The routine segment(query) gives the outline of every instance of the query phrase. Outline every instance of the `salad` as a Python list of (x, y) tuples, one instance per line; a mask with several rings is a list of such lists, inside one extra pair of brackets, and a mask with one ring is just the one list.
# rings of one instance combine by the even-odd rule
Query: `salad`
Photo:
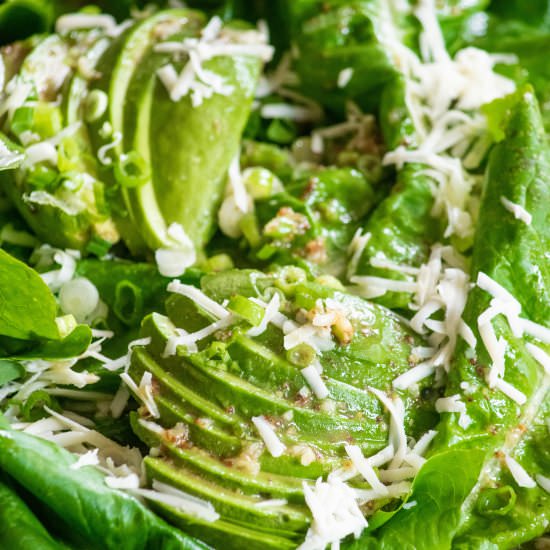
[(100, 2), (96, 7), (68, 1), (9, 0), (0, 5), (0, 379), (0, 549), (235, 549), (266, 550), (547, 548), (550, 519), (550, 171), (550, 75), (546, 58), (550, 39), (547, 3), (504, 0), (309, 0), (158, 2)]

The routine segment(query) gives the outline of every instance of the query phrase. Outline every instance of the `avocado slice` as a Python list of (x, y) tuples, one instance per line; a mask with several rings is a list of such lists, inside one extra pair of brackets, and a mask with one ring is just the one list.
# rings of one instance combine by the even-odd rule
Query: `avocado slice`
[[(143, 139), (144, 146), (139, 150), (145, 163), (149, 164), (147, 140), (148, 130), (147, 120), (150, 115), (150, 103), (146, 104), (148, 95), (147, 88), (155, 77), (155, 68), (145, 61), (166, 29), (180, 30), (189, 27), (189, 32), (193, 33), (205, 21), (201, 13), (183, 9), (161, 10), (132, 26), (116, 40), (100, 61), (98, 68), (103, 77), (97, 81), (95, 88), (108, 94), (108, 108), (104, 115), (91, 126), (94, 134), (96, 151), (113, 141), (116, 136), (120, 134), (120, 141), (112, 148), (116, 163), (123, 153), (135, 150), (135, 141)], [(153, 200), (144, 201), (147, 205), (145, 212), (136, 207), (130, 197), (128, 190), (118, 185), (111, 166), (107, 166), (105, 170), (106, 176), (115, 191), (112, 195), (113, 206), (113, 216), (126, 244), (134, 255), (145, 254), (148, 248), (144, 235), (155, 234), (159, 237), (151, 242), (151, 249), (167, 245), (166, 226)], [(105, 128), (110, 128), (109, 132), (101, 132)]]
[[(151, 143), (152, 179), (155, 188), (160, 209), (168, 224), (174, 222), (180, 223), (197, 248), (203, 246), (211, 235), (215, 211), (221, 198), (227, 169), (232, 159), (239, 150), (241, 134), (248, 117), (261, 67), (261, 60), (251, 56), (216, 57), (204, 64), (204, 68), (224, 77), (234, 90), (230, 96), (215, 94), (198, 107), (193, 107), (189, 98), (184, 98), (174, 106), (164, 86), (157, 81), (154, 88), (153, 111), (149, 134)], [(181, 201), (182, 189), (187, 199)]]
[[(194, 107), (189, 96), (173, 102), (156, 73), (159, 68), (171, 62), (180, 71), (186, 62), (174, 60), (167, 54), (155, 50), (154, 46), (164, 40), (176, 41), (191, 37), (198, 37), (205, 22), (202, 13), (191, 10), (176, 9), (161, 11), (136, 24), (106, 53), (104, 62), (100, 63), (109, 73), (109, 78), (98, 81), (97, 87), (107, 92), (109, 99), (108, 113), (95, 124), (96, 135), (108, 121), (110, 133), (95, 142), (96, 150), (113, 141), (114, 168), (109, 177), (117, 196), (113, 213), (123, 238), (133, 254), (143, 255), (160, 248), (178, 247), (179, 243), (166, 232), (171, 223), (179, 223), (195, 246), (199, 255), (210, 236), (212, 225), (222, 192), (229, 163), (238, 150), (242, 131), (247, 119), (262, 62), (254, 56), (216, 57), (204, 63), (204, 68), (220, 75), (235, 89), (230, 96), (216, 94)], [(127, 159), (136, 159), (130, 168), (138, 170), (142, 177), (138, 185), (130, 186), (119, 175)]]

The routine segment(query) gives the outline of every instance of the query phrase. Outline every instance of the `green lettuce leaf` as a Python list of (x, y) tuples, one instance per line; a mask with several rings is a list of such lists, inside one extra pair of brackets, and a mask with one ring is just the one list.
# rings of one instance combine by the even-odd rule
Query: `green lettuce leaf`
[(106, 486), (103, 480), (103, 474), (91, 467), (73, 470), (69, 466), (76, 461), (75, 456), (54, 444), (18, 431), (2, 429), (0, 433), (0, 469), (7, 473), (51, 510), (52, 518), (58, 516), (78, 536), (93, 548), (137, 550), (151, 548), (162, 548), (168, 550), (197, 550), (209, 548), (167, 524), (132, 497)]

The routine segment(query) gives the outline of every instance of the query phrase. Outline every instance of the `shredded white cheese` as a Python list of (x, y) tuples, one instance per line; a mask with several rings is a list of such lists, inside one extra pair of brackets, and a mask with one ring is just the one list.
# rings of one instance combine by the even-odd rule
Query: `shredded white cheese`
[(518, 486), (528, 488), (532, 488), (536, 487), (536, 483), (520, 464), (514, 459), (507, 454), (505, 454), (505, 462), (509, 470)]
[(56, 22), (56, 32), (61, 34), (69, 32), (73, 30), (83, 29), (100, 28), (106, 30), (112, 30), (118, 26), (113, 16), (106, 14), (73, 13), (71, 14), (66, 14), (59, 17)]
[(460, 413), (458, 424), (465, 429), (471, 424), (472, 420), (467, 413), (465, 403), (461, 400), (461, 396), (457, 394), (454, 395), (437, 399), (435, 403), (435, 408), (438, 413)]
[(372, 235), (367, 231), (364, 235), (361, 228), (359, 228), (354, 235), (348, 247), (347, 253), (350, 258), (348, 263), (347, 272), (347, 278), (350, 279), (356, 274), (359, 261)]
[(273, 54), (273, 47), (267, 44), (267, 35), (261, 30), (254, 30), (238, 31), (223, 27), (223, 22), (218, 16), (214, 16), (202, 30), (200, 38), (186, 38), (181, 42), (161, 42), (155, 46), (155, 51), (180, 55), (184, 53), (188, 55), (189, 59), (178, 76), (172, 64), (168, 64), (160, 68), (157, 74), (166, 88), (172, 101), (178, 102), (184, 97), (190, 95), (192, 105), (197, 108), (207, 99), (216, 94), (228, 96), (234, 92), (234, 86), (227, 83), (226, 79), (214, 72), (204, 68), (203, 63), (215, 57), (249, 55), (257, 57), (264, 61), (269, 61)]
[(97, 155), (99, 162), (103, 165), (108, 166), (112, 164), (113, 160), (108, 154), (111, 150), (115, 150), (122, 141), (122, 132), (116, 131), (113, 135), (112, 141), (102, 146), (98, 150)]
[(340, 88), (344, 88), (348, 85), (351, 80), (353, 76), (354, 71), (352, 67), (349, 67), (342, 69), (338, 75), (337, 82), (337, 86)]
[(434, 0), (421, 0), (414, 11), (423, 28), (420, 38), (420, 47), (422, 60), (402, 44), (389, 25), (383, 38), (396, 63), (406, 76), (406, 102), (415, 125), (417, 142), (416, 147), (401, 146), (384, 157), (384, 164), (395, 164), (399, 167), (406, 163), (422, 163), (427, 165), (426, 175), (434, 181), (434, 206), (431, 215), (438, 216), (446, 215), (447, 221), (446, 238), (454, 234), (464, 238), (472, 237), (474, 226), (470, 197), (477, 178), (464, 168), (476, 168), (484, 157), (490, 145), (485, 132), (486, 121), (478, 114), (471, 115), (483, 104), (512, 92), (515, 87), (513, 82), (495, 73), (492, 67), (503, 60), (502, 56), (491, 55), (484, 51), (471, 47), (460, 50), (452, 60), (445, 48), (437, 18)]
[(527, 225), (531, 225), (532, 220), (532, 216), (525, 208), (518, 204), (514, 203), (501, 195), (500, 200), (505, 209), (512, 213), (515, 219), (521, 220)]
[(121, 383), (118, 389), (109, 406), (109, 409), (113, 418), (120, 418), (128, 402), (130, 395), (128, 388), (125, 383)]
[(313, 521), (307, 533), (305, 541), (299, 546), (297, 550), (324, 550), (328, 544), (336, 543), (352, 533), (357, 539), (368, 524), (357, 503), (356, 492), (340, 480), (330, 479), (324, 483), (320, 477), (313, 486), (303, 482), (304, 495), (306, 503), (312, 514)]
[(143, 374), (138, 386), (130, 376), (129, 374), (125, 372), (120, 375), (121, 378), (136, 397), (143, 403), (149, 414), (155, 418), (160, 418), (160, 413), (153, 396), (152, 383), (152, 374), (146, 370)]
[(166, 290), (169, 292), (180, 294), (190, 299), (206, 311), (218, 319), (222, 319), (231, 316), (230, 312), (222, 306), (210, 298), (199, 289), (190, 285), (183, 284), (178, 280), (174, 280), (169, 283)]
[(382, 482), (379, 479), (375, 471), (363, 454), (360, 448), (356, 445), (349, 445), (349, 444), (344, 447), (346, 452), (356, 469), (369, 484), (373, 490), (377, 492), (382, 496), (388, 495), (388, 490)]
[(550, 493), (550, 478), (547, 477), (541, 474), (537, 474), (535, 477), (536, 481), (540, 487), (546, 491), (548, 493)]
[(84, 454), (79, 456), (76, 462), (70, 465), (70, 469), (76, 470), (86, 466), (94, 466), (99, 464), (98, 449), (94, 449), (89, 451)]
[(550, 376), (550, 355), (541, 348), (531, 343), (526, 343), (526, 349), (531, 355), (543, 368), (546, 374)]
[(422, 435), (418, 442), (413, 446), (412, 452), (419, 456), (423, 456), (427, 450), (429, 446), (437, 434), (438, 432), (435, 430), (430, 430)]
[(405, 411), (404, 404), (400, 397), (396, 395), (391, 399), (383, 392), (371, 387), (366, 388), (377, 397), (388, 411), (391, 417), (390, 426), (390, 442), (395, 450), (394, 456), (390, 465), (391, 468), (400, 466), (406, 454), (407, 448), (407, 439), (404, 422), (404, 413)]
[[(257, 327), (253, 327), (247, 331), (247, 335), (254, 337), (258, 336), (264, 333), (269, 323), (277, 324), (278, 317), (282, 315), (279, 310), (281, 306), (281, 302), (279, 293), (275, 293), (267, 305), (260, 300), (252, 300), (254, 303), (263, 305), (265, 309), (264, 314), (260, 323)], [(283, 321), (287, 319), (283, 319)]]
[[(498, 340), (491, 320), (499, 314), (505, 315), (515, 337), (521, 337), (525, 332), (541, 340), (545, 343), (550, 343), (550, 329), (526, 319), (520, 318), (521, 305), (511, 293), (483, 272), (479, 272), (477, 281), (477, 285), (493, 297), (488, 308), (478, 316), (478, 328), (484, 344), (492, 362), (487, 381), (490, 387), (496, 388), (520, 405), (526, 404), (527, 398), (525, 394), (504, 380), (506, 342), (501, 336)], [(526, 349), (533, 357), (547, 372), (550, 364), (550, 357), (539, 347), (531, 343), (526, 343)]]
[(515, 402), (519, 405), (523, 405), (526, 403), (527, 399), (526, 395), (512, 385), (501, 378), (497, 378), (494, 384), (494, 387), (506, 395)]
[(113, 489), (125, 490), (138, 489), (140, 485), (140, 480), (138, 475), (134, 473), (129, 473), (129, 474), (122, 476), (109, 475), (104, 478), (104, 481), (107, 486)]
[(261, 438), (264, 442), (269, 453), (274, 457), (279, 457), (286, 451), (286, 447), (279, 439), (270, 423), (266, 420), (264, 416), (258, 416), (251, 419), (257, 430)]
[(311, 389), (318, 399), (324, 399), (329, 396), (330, 393), (317, 368), (313, 365), (309, 365), (301, 370), (302, 375), (303, 375)]
[(435, 365), (431, 362), (423, 362), (410, 369), (393, 380), (392, 383), (393, 387), (397, 389), (404, 390), (433, 374), (435, 370)]
[(154, 480), (153, 483), (153, 489), (141, 489), (129, 487), (131, 493), (151, 501), (167, 505), (201, 520), (209, 522), (215, 522), (220, 516), (216, 511), (210, 502), (184, 492), (164, 483)]

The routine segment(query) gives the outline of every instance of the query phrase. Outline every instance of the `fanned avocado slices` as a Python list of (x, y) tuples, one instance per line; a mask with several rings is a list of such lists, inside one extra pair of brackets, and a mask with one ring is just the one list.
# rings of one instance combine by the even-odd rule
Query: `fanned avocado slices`
[[(188, 531), (214, 545), (222, 543), (228, 548), (293, 548), (306, 532), (311, 518), (304, 501), (302, 482), (310, 482), (350, 463), (344, 449), (347, 443), (358, 445), (367, 457), (388, 445), (389, 417), (371, 387), (391, 392), (391, 381), (413, 365), (412, 349), (423, 342), (396, 316), (389, 311), (339, 290), (300, 278), (291, 279), (288, 273), (265, 275), (257, 271), (234, 271), (202, 277), (202, 292), (185, 286), (182, 295), (176, 286), (166, 304), (167, 315), (151, 314), (142, 323), (142, 336), (150, 339), (149, 345), (134, 347), (129, 374), (138, 387), (150, 372), (155, 412), (143, 405), (131, 418), (135, 433), (153, 450), (145, 462), (148, 479), (160, 481), (211, 502), (221, 518), (211, 524), (164, 505), (157, 506), (159, 512)], [(406, 434), (417, 438), (434, 425), (437, 417), (433, 410), (434, 393), (422, 390), (430, 384), (428, 380), (417, 391), (401, 395), (405, 408)], [(268, 423), (285, 449), (280, 455), (267, 448), (257, 429), (258, 417)], [(318, 395), (301, 372), (307, 365), (318, 365), (329, 396)], [(266, 303), (280, 302), (278, 316), (270, 324), (261, 325)], [(311, 323), (315, 315), (332, 315), (341, 320), (316, 330)], [(298, 337), (300, 330), (316, 332), (312, 339), (289, 346), (289, 338)], [(188, 346), (178, 339), (199, 332), (203, 337), (188, 337)], [(228, 314), (220, 320), (211, 303)]]
[[(114, 142), (107, 177), (118, 194), (117, 206), (113, 213), (126, 244), (135, 253), (181, 245), (167, 230), (174, 222), (181, 226), (199, 252), (210, 237), (212, 224), (225, 182), (225, 174), (232, 158), (238, 151), (241, 134), (246, 121), (261, 68), (261, 61), (250, 54), (232, 57), (218, 56), (204, 63), (204, 68), (225, 81), (233, 89), (230, 95), (215, 94), (194, 106), (189, 95), (174, 101), (157, 75), (159, 69), (172, 63), (178, 73), (186, 66), (187, 60), (173, 61), (171, 54), (159, 50), (164, 42), (172, 44), (188, 39), (199, 40), (206, 20), (201, 13), (189, 10), (166, 10), (157, 13), (133, 26), (98, 63), (100, 72), (109, 71), (109, 77), (98, 80), (97, 89), (107, 94), (109, 105), (104, 115), (94, 123), (97, 151)], [(101, 128), (107, 131), (101, 138)]]

